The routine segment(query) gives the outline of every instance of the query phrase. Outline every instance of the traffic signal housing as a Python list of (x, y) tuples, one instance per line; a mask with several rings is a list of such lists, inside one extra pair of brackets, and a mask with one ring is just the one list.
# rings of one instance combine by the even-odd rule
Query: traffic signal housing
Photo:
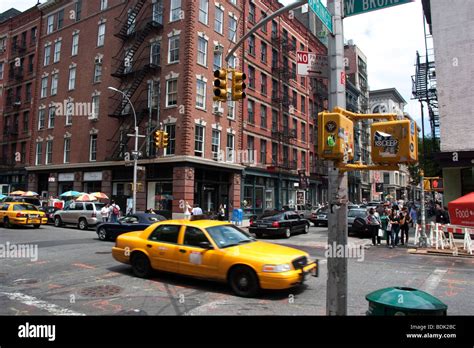
[(429, 178), (424, 178), (423, 183), (423, 187), (425, 191), (429, 191), (430, 192), (435, 191), (440, 192), (444, 190), (443, 179), (444, 178), (436, 177), (431, 177)]
[(412, 164), (418, 162), (418, 133), (416, 123), (411, 120), (407, 119), (403, 120), (380, 122), (376, 122), (371, 125), (371, 131), (372, 161), (377, 164), (397, 164), (401, 163)]
[(354, 126), (353, 121), (339, 113), (322, 112), (318, 114), (318, 154), (323, 159), (347, 162), (348, 161), (354, 159)]
[(165, 148), (168, 146), (169, 138), (169, 134), (167, 132), (163, 131), (162, 134), (162, 147)]
[(227, 77), (228, 73), (226, 69), (220, 69), (214, 71), (214, 95), (213, 100), (215, 101), (219, 101), (226, 102), (227, 100)]
[(243, 99), (246, 97), (245, 88), (246, 90), (246, 85), (244, 81), (246, 78), (246, 74), (241, 72), (236, 71), (232, 71), (232, 100), (235, 101)]
[(154, 132), (154, 140), (156, 148), (160, 148), (162, 147), (163, 139), (163, 135), (161, 130), (158, 130)]

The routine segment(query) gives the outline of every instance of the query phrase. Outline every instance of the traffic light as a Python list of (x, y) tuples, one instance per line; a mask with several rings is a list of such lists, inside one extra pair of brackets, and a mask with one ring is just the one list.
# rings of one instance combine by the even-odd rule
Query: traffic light
[(241, 72), (233, 71), (232, 74), (232, 99), (233, 101), (240, 100), (246, 97), (245, 88), (246, 90), (246, 83), (245, 85), (244, 81), (246, 78), (246, 74)]
[(161, 130), (156, 130), (154, 134), (154, 140), (156, 148), (161, 148), (162, 146), (163, 138), (162, 134), (163, 135)]
[(318, 153), (321, 158), (326, 159), (346, 162), (354, 158), (354, 128), (353, 121), (339, 113), (334, 113), (322, 112), (318, 114)]
[(162, 147), (165, 148), (168, 146), (169, 139), (169, 135), (168, 133), (163, 131), (162, 134)]
[(215, 101), (219, 101), (226, 102), (227, 100), (227, 74), (228, 74), (226, 69), (222, 69), (214, 71), (214, 95), (213, 100)]
[(410, 164), (418, 162), (418, 135), (416, 122), (406, 119), (402, 120), (381, 122), (376, 122), (371, 125), (372, 161), (377, 164), (393, 164), (406, 163)]
[(431, 183), (429, 179), (424, 179), (423, 182), (423, 189), (426, 191), (431, 191)]
[(424, 178), (423, 187), (425, 191), (442, 191), (444, 190), (443, 183), (443, 179), (439, 177), (431, 177), (429, 178)]

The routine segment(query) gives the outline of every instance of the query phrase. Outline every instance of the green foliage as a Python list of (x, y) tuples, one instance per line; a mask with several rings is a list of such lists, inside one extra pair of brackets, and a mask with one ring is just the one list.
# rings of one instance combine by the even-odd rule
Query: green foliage
[(442, 176), (442, 170), (437, 162), (434, 157), (439, 148), (438, 144), (438, 140), (434, 140), (430, 137), (425, 137), (425, 147), (426, 159), (423, 152), (423, 145), (422, 140), (420, 137), (418, 146), (419, 158), (419, 163), (415, 165), (409, 165), (408, 167), (412, 181), (413, 185), (418, 185), (420, 180), (420, 169), (424, 168), (424, 175), (427, 177), (433, 177)]

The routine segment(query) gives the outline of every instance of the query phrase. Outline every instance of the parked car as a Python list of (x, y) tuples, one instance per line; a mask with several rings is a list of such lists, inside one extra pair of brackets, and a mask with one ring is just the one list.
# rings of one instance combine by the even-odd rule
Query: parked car
[(287, 289), (302, 284), (308, 275), (317, 276), (318, 264), (316, 260), (310, 260), (308, 253), (284, 246), (258, 241), (247, 233), (230, 223), (211, 220), (190, 221), (186, 220), (169, 220), (153, 224), (143, 231), (131, 232), (118, 236), (115, 247), (112, 248), (112, 255), (116, 261), (131, 265), (136, 277), (145, 278), (150, 276), (153, 270), (163, 271), (228, 283), (235, 294), (244, 297), (255, 297), (261, 289)]
[[(359, 234), (365, 232), (366, 227), (365, 220), (368, 214), (367, 215), (367, 211), (365, 208), (359, 209), (361, 208), (357, 209), (352, 209), (348, 211), (347, 220), (348, 218), (348, 229), (349, 233), (355, 233)], [(363, 226), (358, 220), (358, 223), (354, 225), (354, 222), (356, 218), (361, 218), (364, 222)]]
[(43, 212), (39, 211), (37, 207), (31, 204), (22, 202), (4, 202), (0, 204), (0, 221), (5, 228), (10, 228), (16, 225), (32, 225), (36, 228), (38, 228), (43, 224), (47, 224), (47, 218)]
[(136, 231), (145, 229), (152, 224), (157, 222), (167, 220), (166, 218), (160, 215), (154, 214), (140, 213), (125, 216), (118, 219), (118, 222), (105, 222), (99, 223), (96, 227), (96, 231), (98, 236), (100, 240), (114, 240), (120, 235), (127, 232)]
[(313, 212), (311, 217), (310, 220), (315, 226), (323, 225), (324, 226), (328, 226), (328, 208), (326, 207), (322, 207), (324, 208), (320, 208), (315, 212)]
[(54, 217), (54, 223), (56, 227), (60, 227), (64, 225), (77, 225), (79, 229), (84, 230), (88, 229), (91, 226), (95, 226), (102, 221), (100, 211), (104, 204), (105, 203), (91, 202), (73, 202), (67, 207), (63, 210), (59, 210), (55, 212)]
[(249, 228), (250, 232), (255, 234), (259, 239), (264, 235), (282, 235), (289, 239), (292, 234), (299, 232), (304, 234), (309, 232), (310, 223), (307, 219), (301, 218), (299, 214), (295, 211), (285, 211), (269, 216), (260, 217), (255, 220), (253, 220)]
[(45, 206), (47, 207), (42, 207), (38, 209), (43, 212), (44, 212), (46, 216), (48, 219), (48, 223), (54, 223), (54, 215), (56, 211), (60, 210), (59, 208), (52, 206)]
[(34, 197), (29, 197), (13, 196), (9, 196), (5, 198), (4, 197), (3, 202), (19, 202), (28, 203), (33, 205), (38, 208), (40, 208), (42, 205), (41, 201), (38, 198)]
[(311, 205), (296, 205), (296, 211), (302, 218), (309, 219), (311, 218), (312, 212), (313, 210)]

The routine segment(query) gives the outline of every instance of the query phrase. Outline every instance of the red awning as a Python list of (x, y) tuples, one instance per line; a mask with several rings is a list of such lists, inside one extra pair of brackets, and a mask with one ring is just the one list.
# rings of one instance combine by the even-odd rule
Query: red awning
[(472, 192), (451, 202), (449, 202), (448, 207), (451, 224), (456, 225), (460, 225), (465, 226), (474, 227), (474, 192)]

